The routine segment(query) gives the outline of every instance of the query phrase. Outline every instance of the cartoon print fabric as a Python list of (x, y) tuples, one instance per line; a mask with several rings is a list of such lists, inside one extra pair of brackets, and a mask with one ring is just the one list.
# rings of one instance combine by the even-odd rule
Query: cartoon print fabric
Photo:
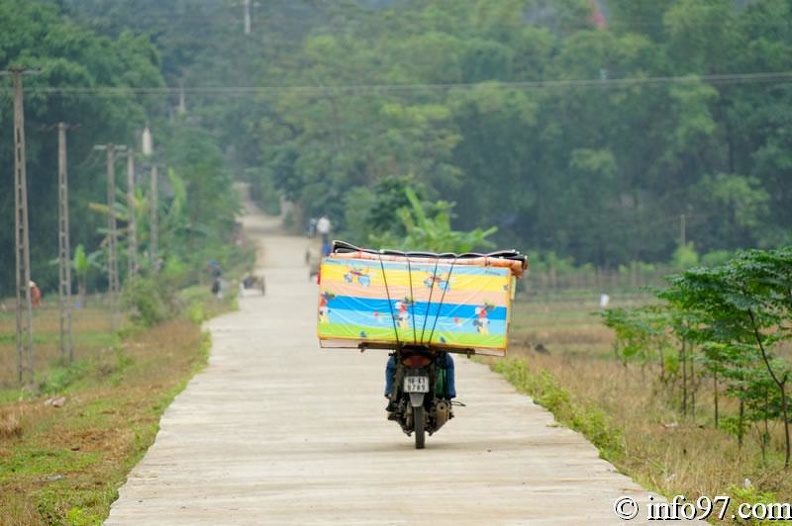
[(362, 259), (334, 258), (332, 254), (322, 261), (318, 327), (318, 336), (323, 347), (355, 347), (362, 341), (381, 343), (408, 343), (440, 346), (453, 350), (499, 355), (505, 354), (511, 297), (512, 273), (508, 268), (490, 266), (454, 265), (449, 260), (432, 263), (413, 263), (406, 258), (402, 261), (377, 261)]

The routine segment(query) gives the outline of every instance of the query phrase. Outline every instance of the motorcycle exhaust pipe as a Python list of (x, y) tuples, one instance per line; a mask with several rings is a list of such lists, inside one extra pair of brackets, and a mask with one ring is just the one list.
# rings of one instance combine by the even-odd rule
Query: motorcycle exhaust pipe
[(437, 429), (439, 429), (450, 419), (451, 411), (451, 405), (448, 401), (444, 400), (439, 400), (435, 405), (435, 420), (437, 425)]

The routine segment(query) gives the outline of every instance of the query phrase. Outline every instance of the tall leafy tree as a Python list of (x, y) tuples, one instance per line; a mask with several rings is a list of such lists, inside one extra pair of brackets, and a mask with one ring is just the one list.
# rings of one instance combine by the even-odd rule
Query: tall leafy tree
[[(25, 109), (31, 257), (32, 274), (45, 291), (56, 288), (57, 268), (49, 264), (57, 255), (57, 161), (57, 143), (55, 134), (40, 131), (59, 122), (80, 125), (80, 130), (68, 134), (72, 240), (84, 243), (90, 253), (103, 238), (96, 231), (106, 221), (89, 211), (88, 202), (102, 200), (105, 191), (103, 174), (104, 166), (93, 147), (96, 143), (134, 144), (137, 130), (145, 123), (147, 103), (134, 95), (134, 89), (158, 87), (163, 84), (157, 52), (145, 39), (124, 31), (115, 38), (102, 36), (64, 16), (57, 2), (37, 1), (3, 0), (0, 4), (0, 69), (17, 66), (38, 70), (38, 75), (25, 77)], [(13, 174), (11, 91), (6, 89), (0, 92), (0, 141), (9, 147), (0, 148), (0, 173)], [(8, 287), (14, 280), (14, 232), (9, 228), (0, 230), (0, 283)], [(4, 177), (0, 179), (0, 208), (8, 219), (13, 217), (14, 201), (13, 178)]]
[[(631, 260), (668, 261), (679, 246), (679, 217), (685, 216), (688, 240), (705, 252), (788, 243), (792, 229), (789, 146), (790, 94), (788, 79), (766, 73), (790, 71), (792, 6), (785, 0), (765, 0), (761, 2), (608, 0), (605, 25), (594, 23), (590, 0), (439, 0), (343, 1), (274, 0), (254, 7), (251, 34), (243, 32), (241, 4), (228, 0), (209, 2), (132, 0), (118, 4), (88, 0), (61, 0), (70, 17), (112, 40), (123, 38), (135, 57), (142, 57), (149, 42), (157, 50), (152, 60), (174, 91), (166, 97), (147, 97), (139, 101), (149, 114), (178, 104), (177, 88), (186, 86), (187, 117), (182, 123), (205, 128), (225, 157), (227, 178), (249, 179), (256, 194), (276, 208), (280, 193), (295, 201), (306, 214), (330, 213), (338, 227), (360, 231), (360, 211), (377, 201), (373, 192), (380, 180), (409, 173), (422, 185), (423, 199), (456, 201), (452, 226), (464, 230), (497, 225), (496, 242), (525, 246), (579, 262), (613, 267)], [(141, 64), (124, 59), (136, 72)]]

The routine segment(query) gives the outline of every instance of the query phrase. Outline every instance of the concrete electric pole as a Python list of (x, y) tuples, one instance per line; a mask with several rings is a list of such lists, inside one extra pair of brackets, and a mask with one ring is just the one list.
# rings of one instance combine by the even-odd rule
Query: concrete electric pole
[(244, 33), (248, 36), (251, 32), (251, 0), (244, 0)]
[(14, 94), (14, 136), (15, 182), (15, 221), (16, 261), (16, 343), (18, 364), (17, 371), (20, 384), (24, 383), (26, 378), (31, 385), (35, 381), (34, 362), (31, 291), (30, 280), (28, 201), (27, 191), (23, 92), (22, 75), (34, 72), (21, 68), (13, 68), (8, 71), (0, 72), (1, 75), (12, 75)]
[(137, 258), (137, 253), (138, 249), (135, 210), (135, 173), (134, 154), (132, 150), (128, 148), (127, 153), (127, 197), (128, 219), (128, 276), (132, 277), (136, 276), (138, 271)]
[(110, 305), (111, 321), (111, 330), (115, 330), (118, 306), (117, 301), (118, 292), (120, 288), (118, 266), (117, 241), (117, 225), (115, 209), (115, 196), (116, 192), (115, 179), (115, 151), (125, 151), (126, 146), (120, 145), (107, 144), (94, 146), (94, 149), (106, 151), (107, 163), (107, 196), (108, 218), (107, 266), (108, 278), (108, 301)]
[(179, 93), (179, 100), (177, 108), (177, 113), (181, 115), (185, 114), (187, 112), (186, 101), (186, 94), (183, 82), (183, 78), (180, 82)]
[(152, 273), (156, 274), (159, 271), (158, 250), (158, 175), (156, 162), (153, 158), (153, 138), (150, 128), (146, 127), (143, 132), (142, 137), (142, 155), (146, 158), (152, 160), (150, 180), (150, 194), (149, 198), (150, 210), (150, 266)]
[(68, 177), (67, 170), (67, 158), (66, 135), (67, 128), (77, 128), (61, 122), (57, 125), (58, 135), (58, 163), (59, 169), (58, 173), (59, 221), (59, 303), (60, 311), (60, 345), (61, 357), (72, 363), (74, 358), (73, 349), (71, 308), (72, 298), (71, 281), (71, 259), (69, 233)]
[(159, 273), (158, 244), (158, 210), (159, 206), (158, 201), (158, 169), (156, 164), (152, 164), (151, 170), (150, 205), (150, 227), (151, 231), (150, 248), (151, 267), (153, 274)]

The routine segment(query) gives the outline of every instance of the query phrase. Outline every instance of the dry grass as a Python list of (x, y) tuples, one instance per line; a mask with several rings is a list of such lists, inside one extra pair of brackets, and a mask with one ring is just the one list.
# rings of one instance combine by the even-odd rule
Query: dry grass
[[(742, 447), (738, 447), (736, 437), (713, 426), (712, 386), (710, 381), (701, 382), (696, 393), (696, 415), (685, 417), (681, 416), (679, 388), (661, 383), (657, 370), (651, 365), (623, 364), (614, 357), (612, 331), (600, 324), (596, 315), (600, 306), (583, 298), (577, 302), (543, 303), (519, 302), (515, 304), (510, 351), (511, 359), (524, 360), (531, 375), (538, 375), (545, 371), (554, 378), (559, 388), (569, 393), (576, 405), (601, 409), (607, 416), (607, 425), (621, 442), (620, 450), (609, 458), (618, 468), (646, 486), (668, 496), (683, 494), (690, 498), (728, 494), (734, 491), (746, 491), (757, 499), (769, 492), (782, 501), (788, 501), (792, 495), (792, 478), (783, 467), (783, 427), (778, 421), (772, 426), (770, 451), (764, 458), (758, 440), (758, 429), (750, 429)], [(736, 414), (735, 404), (721, 397), (721, 417)], [(536, 353), (535, 346), (540, 342), (550, 354)], [(743, 488), (746, 478), (752, 482), (749, 490)]]
[(0, 408), (0, 439), (20, 438), (22, 434), (22, 428), (17, 410), (13, 408)]

